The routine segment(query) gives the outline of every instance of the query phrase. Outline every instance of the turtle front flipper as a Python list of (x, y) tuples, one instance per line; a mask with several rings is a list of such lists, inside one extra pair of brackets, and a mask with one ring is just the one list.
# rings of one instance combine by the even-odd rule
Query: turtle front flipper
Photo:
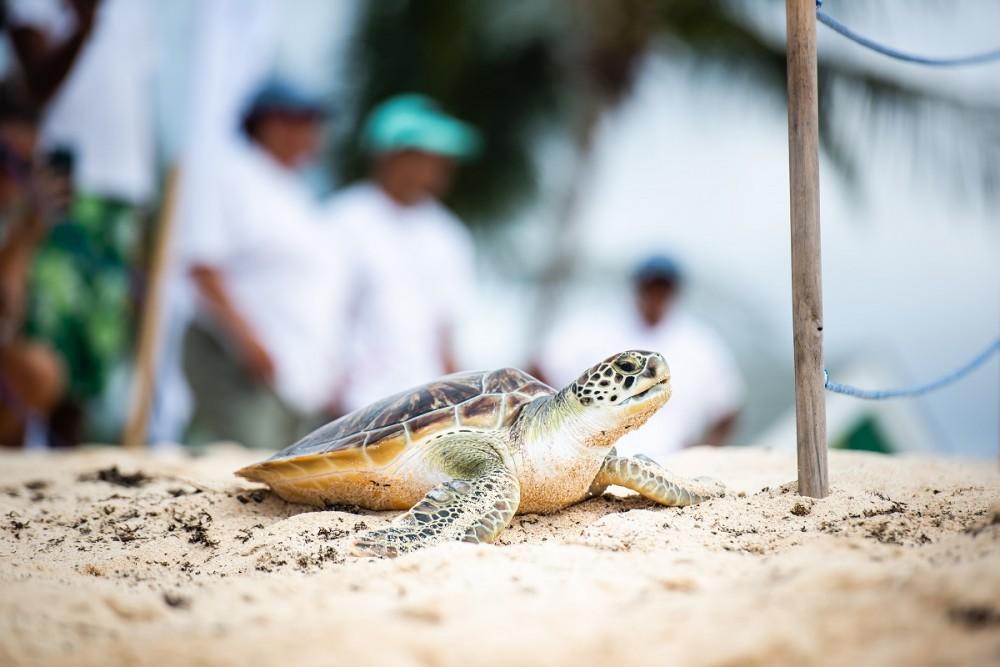
[(721, 483), (705, 477), (689, 480), (674, 475), (647, 456), (621, 457), (612, 449), (605, 459), (602, 467), (591, 488), (591, 494), (595, 495), (609, 485), (618, 485), (635, 491), (645, 497), (667, 506), (686, 506), (711, 498), (725, 496), (725, 488)]
[(492, 542), (514, 516), (520, 501), (520, 485), (514, 474), (486, 437), (463, 433), (442, 438), (431, 457), (452, 479), (432, 488), (421, 501), (386, 528), (370, 531), (362, 535), (355, 543), (356, 548), (367, 554), (392, 557), (449, 541)]

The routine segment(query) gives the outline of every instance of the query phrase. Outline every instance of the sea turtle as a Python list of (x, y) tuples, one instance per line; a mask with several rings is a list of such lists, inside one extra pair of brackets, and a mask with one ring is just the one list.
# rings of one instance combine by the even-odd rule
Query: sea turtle
[(507, 368), (493, 371), (457, 373), (390, 397), (331, 422), (266, 460), (236, 471), (243, 478), (266, 483), (285, 500), (320, 506), (352, 504), (375, 510), (408, 510), (388, 527), (364, 533), (355, 543), (360, 552), (391, 556), (447, 541), (492, 542), (516, 513), (550, 513), (599, 494), (610, 484), (626, 487), (664, 505), (681, 506), (724, 494), (724, 486), (709, 479), (684, 480), (675, 477), (647, 456), (619, 457), (612, 447), (619, 437), (642, 424), (671, 397), (669, 366), (659, 353), (634, 350), (608, 357), (559, 392), (519, 369)]

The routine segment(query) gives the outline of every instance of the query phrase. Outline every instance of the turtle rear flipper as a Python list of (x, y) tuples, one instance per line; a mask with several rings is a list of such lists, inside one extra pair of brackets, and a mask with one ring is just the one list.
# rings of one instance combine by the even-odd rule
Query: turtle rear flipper
[(449, 541), (492, 542), (514, 516), (520, 501), (520, 484), (512, 471), (484, 435), (462, 433), (443, 438), (437, 446), (436, 458), (444, 472), (454, 478), (431, 489), (421, 501), (386, 528), (366, 532), (355, 543), (355, 547), (364, 554), (392, 557)]
[(725, 495), (725, 487), (720, 483), (709, 478), (685, 479), (674, 475), (651, 458), (641, 454), (633, 457), (620, 457), (613, 448), (605, 458), (602, 468), (593, 482), (591, 494), (595, 495), (609, 485), (616, 485), (633, 490), (645, 497), (667, 506), (686, 506)]

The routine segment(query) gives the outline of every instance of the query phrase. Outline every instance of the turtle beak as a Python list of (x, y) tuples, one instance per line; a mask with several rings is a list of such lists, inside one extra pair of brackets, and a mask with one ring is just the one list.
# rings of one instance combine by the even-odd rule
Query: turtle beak
[(649, 356), (646, 366), (635, 378), (631, 393), (617, 404), (621, 406), (641, 403), (660, 396), (665, 392), (669, 399), (670, 387), (670, 372), (668, 364), (660, 354), (654, 353)]
[(671, 390), (670, 383), (670, 367), (662, 355), (654, 353), (649, 355), (646, 366), (635, 378), (635, 383), (630, 394), (617, 403), (620, 407), (628, 407), (630, 412), (639, 409), (647, 409), (655, 403), (657, 408), (667, 402), (670, 397)]
[(618, 403), (619, 406), (626, 406), (645, 403), (651, 400), (658, 399), (662, 399), (662, 403), (669, 399), (671, 392), (671, 387), (668, 378), (650, 386), (646, 389), (623, 400)]
[(657, 354), (651, 354), (647, 362), (646, 369), (643, 371), (642, 376), (658, 382), (669, 382), (670, 378), (670, 371), (669, 366), (662, 355)]

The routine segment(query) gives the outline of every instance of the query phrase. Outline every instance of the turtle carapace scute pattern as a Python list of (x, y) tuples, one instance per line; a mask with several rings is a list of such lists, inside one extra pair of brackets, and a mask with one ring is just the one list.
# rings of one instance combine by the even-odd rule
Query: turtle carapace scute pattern
[(393, 556), (446, 541), (491, 542), (516, 513), (550, 513), (602, 492), (611, 483), (630, 488), (665, 505), (685, 505), (723, 494), (723, 486), (709, 479), (686, 480), (675, 477), (648, 457), (618, 457), (612, 446), (621, 435), (640, 426), (667, 401), (671, 393), (669, 369), (661, 354), (633, 349), (603, 360), (559, 392), (517, 368), (458, 373), (389, 397), (325, 425), (266, 460), (237, 471), (241, 477), (266, 483), (285, 500), (313, 505), (352, 504), (376, 510), (407, 510), (388, 527), (365, 534), (356, 543), (362, 553)]

